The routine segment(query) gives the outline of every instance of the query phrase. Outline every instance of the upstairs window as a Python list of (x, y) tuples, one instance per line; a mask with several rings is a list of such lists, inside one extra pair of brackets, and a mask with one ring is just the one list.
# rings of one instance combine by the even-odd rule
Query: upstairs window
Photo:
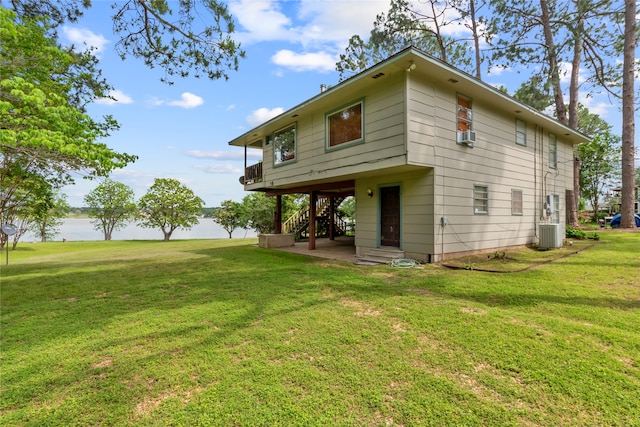
[(328, 136), (328, 148), (333, 148), (345, 144), (351, 144), (358, 143), (363, 141), (363, 102), (358, 102), (340, 110), (326, 115), (326, 124)]
[(472, 104), (470, 99), (460, 95), (458, 95), (457, 100), (457, 143), (465, 145), (469, 147), (473, 147), (476, 140), (476, 136), (473, 130), (473, 119)]
[(274, 133), (273, 139), (274, 155), (274, 165), (278, 165), (287, 162), (295, 160), (296, 156), (296, 129), (295, 125), (291, 125)]
[(556, 135), (552, 134), (549, 134), (549, 167), (552, 168), (556, 169), (557, 167), (557, 139)]
[(458, 94), (457, 101), (457, 128), (458, 132), (471, 131), (473, 130), (473, 116), (471, 99)]
[(527, 123), (524, 121), (517, 119), (516, 120), (516, 144), (524, 146), (528, 145), (527, 144)]

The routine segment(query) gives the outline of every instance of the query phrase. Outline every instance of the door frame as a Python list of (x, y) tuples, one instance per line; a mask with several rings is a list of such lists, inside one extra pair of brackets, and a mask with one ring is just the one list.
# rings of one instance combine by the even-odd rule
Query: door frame
[(403, 223), (403, 191), (401, 182), (394, 182), (392, 183), (379, 184), (377, 187), (377, 195), (378, 193), (377, 202), (377, 238), (376, 236), (377, 242), (376, 243), (378, 248), (382, 247), (381, 241), (382, 235), (382, 206), (381, 189), (391, 187), (398, 187), (399, 196), (399, 208), (398, 212), (399, 216), (399, 223), (400, 227), (399, 236), (399, 248), (402, 248), (403, 244), (403, 232), (404, 228)]

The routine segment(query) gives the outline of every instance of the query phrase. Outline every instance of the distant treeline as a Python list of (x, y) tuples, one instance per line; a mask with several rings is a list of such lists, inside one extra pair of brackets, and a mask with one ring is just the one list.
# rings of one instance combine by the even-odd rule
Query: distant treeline
[[(88, 216), (89, 211), (89, 207), (71, 207), (69, 211), (69, 216)], [(206, 218), (211, 218), (213, 214), (219, 207), (204, 207), (203, 210), (202, 216)]]

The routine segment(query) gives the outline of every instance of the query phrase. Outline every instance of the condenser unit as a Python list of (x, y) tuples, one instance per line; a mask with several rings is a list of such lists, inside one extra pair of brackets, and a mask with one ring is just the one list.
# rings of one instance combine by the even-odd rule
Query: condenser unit
[(560, 227), (560, 224), (539, 224), (539, 243), (538, 247), (541, 249), (549, 249), (558, 248), (562, 247), (563, 238)]

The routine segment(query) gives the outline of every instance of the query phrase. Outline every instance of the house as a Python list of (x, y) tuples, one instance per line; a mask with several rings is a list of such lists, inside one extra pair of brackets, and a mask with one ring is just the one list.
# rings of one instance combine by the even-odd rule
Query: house
[[(245, 174), (242, 180), (246, 191), (262, 191), (274, 196), (290, 193), (310, 194), (310, 206), (318, 206), (319, 197), (332, 202), (352, 194), (356, 199), (355, 252), (361, 256), (377, 248), (396, 248), (404, 257), (429, 262), (437, 262), (471, 252), (538, 243), (555, 248), (564, 238), (566, 192), (573, 188), (572, 146), (588, 140), (585, 136), (463, 72), (415, 48), (411, 47), (338, 84), (234, 139), (228, 144), (245, 148)], [(246, 148), (257, 148), (263, 151), (263, 161), (254, 165), (246, 165)], [(309, 238), (309, 249), (315, 248), (314, 229)], [(316, 209), (311, 209), (311, 228), (315, 223)]]

